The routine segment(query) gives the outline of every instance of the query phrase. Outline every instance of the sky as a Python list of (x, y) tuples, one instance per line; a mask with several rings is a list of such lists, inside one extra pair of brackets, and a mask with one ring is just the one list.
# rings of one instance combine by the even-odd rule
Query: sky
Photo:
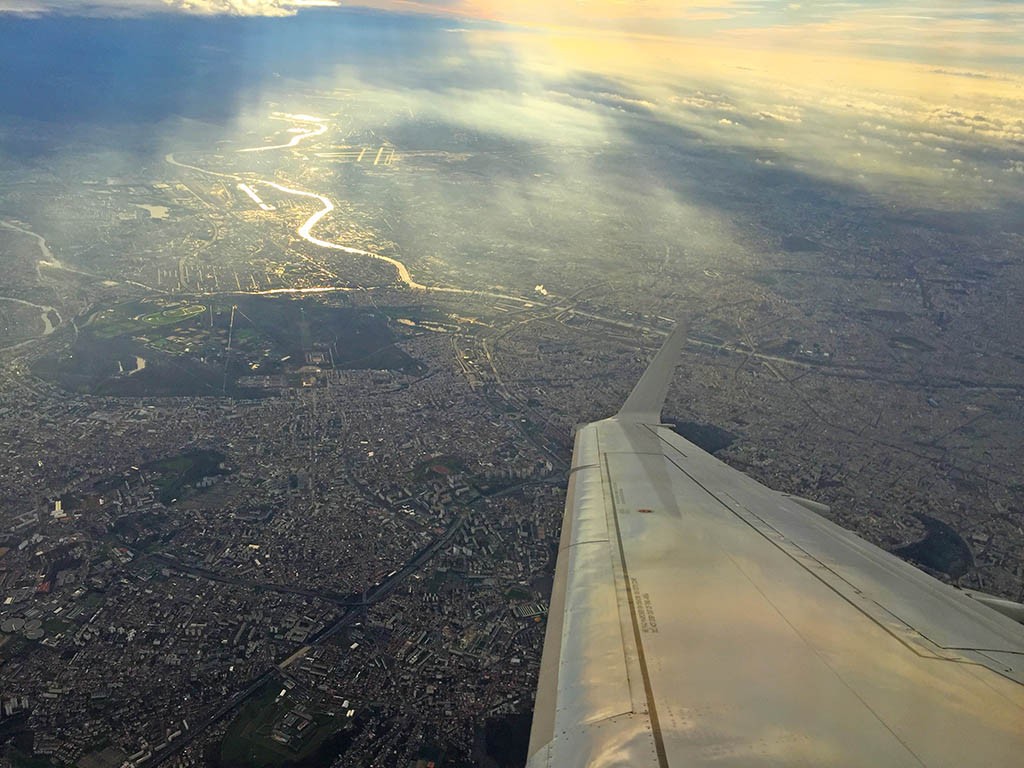
[(0, 12), (24, 14), (133, 15), (152, 13), (177, 13), (197, 15), (288, 16), (312, 7), (366, 7), (401, 13), (414, 13), (490, 21), (551, 29), (560, 27), (696, 38), (732, 39), (776, 47), (806, 47), (866, 51), (916, 58), (929, 55), (998, 60), (1006, 57), (1020, 65), (1024, 5), (1016, 0), (983, 0), (979, 2), (882, 0), (791, 2), (784, 0), (518, 0), (283, 0), (0, 0)]
[[(1024, 178), (1024, 3), (989, 0), (977, 2), (879, 0), (795, 2), (769, 0), (369, 0), (352, 3), (333, 0), (0, 0), (0, 36), (4, 18), (68, 19), (68, 36), (47, 38), (47, 45), (66, 54), (32, 62), (8, 84), (26, 104), (76, 72), (101, 67), (90, 80), (104, 87), (90, 92), (87, 77), (60, 105), (114, 113), (122, 106), (141, 116), (156, 93), (175, 95), (177, 102), (153, 106), (203, 118), (196, 78), (206, 83), (210, 102), (231, 110), (246, 78), (311, 71), (321, 85), (336, 76), (401, 110), (446, 119), (520, 140), (596, 146), (635, 139), (634, 134), (657, 125), (657, 141), (672, 142), (671, 131), (722, 150), (743, 153), (762, 166), (780, 165), (825, 179), (859, 184), (871, 191), (901, 190), (933, 204), (956, 206), (1015, 194)], [(101, 34), (81, 20), (168, 18), (177, 15), (182, 21), (162, 38), (157, 25), (146, 26), (138, 51), (112, 53), (91, 40)], [(164, 54), (184, 71), (179, 85), (140, 81), (139, 66), (165, 67)], [(362, 24), (353, 8), (371, 8), (396, 22)]]
[[(866, 75), (897, 85), (908, 77), (905, 69), (889, 69), (882, 64), (919, 64), (928, 73), (980, 78), (995, 74), (1013, 78), (1017, 89), (1024, 74), (1024, 2), (1013, 0), (983, 0), (979, 2), (882, 0), (791, 2), (777, 0), (477, 0), (0, 0), (0, 14), (31, 15), (56, 14), (117, 17), (158, 14), (252, 17), (288, 16), (325, 8), (370, 8), (396, 13), (436, 16), (456, 22), (492, 22), (508, 30), (517, 29), (550, 35), (584, 35), (593, 40), (633, 38), (635, 52), (646, 39), (661, 58), (666, 43), (704, 55), (714, 46), (716, 59), (738, 54), (767, 68), (774, 67), (797, 79), (814, 76), (816, 67), (806, 65), (820, 58), (863, 66)], [(947, 86), (923, 83), (918, 76), (912, 84), (916, 89)]]

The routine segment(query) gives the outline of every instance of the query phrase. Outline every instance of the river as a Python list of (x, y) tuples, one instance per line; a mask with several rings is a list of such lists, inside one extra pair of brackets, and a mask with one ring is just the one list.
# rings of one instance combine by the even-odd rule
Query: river
[(37, 273), (39, 265), (43, 265), (62, 269), (66, 269), (65, 265), (55, 257), (42, 236), (30, 230), (24, 228), (12, 222), (0, 220), (0, 227), (15, 231), (35, 239), (43, 258), (37, 263)]
[[(0, 301), (5, 301), (19, 304), (40, 310), (40, 318), (43, 323), (43, 331), (41, 335), (44, 337), (52, 334), (63, 321), (58, 310), (52, 306), (42, 305), (31, 302), (21, 299), (10, 297), (0, 297)], [(34, 341), (41, 336), (36, 336), (8, 347), (0, 348), (6, 350), (18, 348)], [(56, 326), (51, 318), (51, 314), (56, 317), (57, 323)]]

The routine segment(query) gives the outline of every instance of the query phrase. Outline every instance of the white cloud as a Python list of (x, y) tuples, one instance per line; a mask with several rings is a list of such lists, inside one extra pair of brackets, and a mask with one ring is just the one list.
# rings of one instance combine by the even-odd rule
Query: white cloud
[(290, 15), (294, 13), (294, 7), (292, 3), (279, 0), (164, 0), (166, 5), (176, 10), (204, 15), (270, 16), (279, 16)]
[(798, 123), (802, 122), (802, 118), (797, 114), (784, 114), (780, 111), (773, 112), (765, 110), (762, 110), (757, 113), (758, 118), (765, 120), (773, 120), (778, 122), (791, 123)]
[(196, 15), (267, 16), (288, 16), (305, 7), (322, 6), (334, 7), (340, 4), (337, 0), (96, 0), (92, 2), (80, 2), (76, 0), (0, 0), (0, 14), (41, 15), (52, 13), (89, 16), (126, 16), (157, 12), (178, 12)]
[(700, 109), (711, 109), (720, 111), (735, 112), (738, 110), (728, 100), (716, 94), (708, 93), (697, 91), (693, 96), (672, 96), (669, 101), (686, 107)]

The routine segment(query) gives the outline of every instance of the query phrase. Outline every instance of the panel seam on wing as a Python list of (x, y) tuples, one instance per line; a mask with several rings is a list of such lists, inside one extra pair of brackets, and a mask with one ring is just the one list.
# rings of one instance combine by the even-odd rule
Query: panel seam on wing
[(560, 551), (567, 551), (581, 545), (600, 543), (604, 543), (608, 544), (611, 540), (607, 537), (603, 538), (589, 539), (581, 541), (573, 542), (568, 545)]
[[(920, 629), (906, 620), (817, 557), (727, 492), (714, 492), (666, 453), (662, 456), (726, 510), (790, 558), (793, 562), (905, 647), (920, 658), (980, 666), (1018, 683), (1017, 679), (1006, 674), (1005, 665), (996, 663), (989, 664), (963, 656), (966, 651), (985, 652), (971, 648), (957, 648), (937, 642)], [(671, 444), (659, 437), (663, 445), (682, 456)], [(992, 652), (1015, 653), (1010, 650), (994, 649)], [(892, 621), (875, 614), (879, 610)], [(887, 565), (872, 559), (880, 568)]]
[[(602, 472), (602, 483), (605, 487), (607, 503), (606, 512), (609, 537), (614, 530), (615, 544), (609, 543), (609, 553), (612, 560), (618, 562), (621, 570), (622, 585), (626, 600), (625, 605), (619, 602), (619, 622), (623, 654), (626, 661), (627, 680), (630, 686), (630, 703), (636, 711), (636, 700), (640, 698), (646, 705), (646, 714), (650, 727), (659, 766), (666, 768), (668, 764), (667, 754), (662, 734), (649, 671), (646, 667), (643, 644), (637, 624), (629, 580), (629, 567), (623, 545), (618, 513), (609, 463), (609, 458), (613, 454), (602, 452), (603, 463)], [(630, 676), (629, 662), (635, 661), (639, 672), (643, 695), (634, 697), (633, 682)], [(628, 646), (635, 650), (635, 659), (630, 659), (626, 652)], [(632, 630), (631, 647), (627, 639), (626, 627)], [(632, 454), (637, 455), (654, 455), (650, 454)]]

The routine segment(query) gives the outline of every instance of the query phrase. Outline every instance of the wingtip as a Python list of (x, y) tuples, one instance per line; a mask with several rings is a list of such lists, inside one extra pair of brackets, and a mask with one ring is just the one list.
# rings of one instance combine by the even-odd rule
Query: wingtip
[(687, 322), (679, 320), (617, 414), (617, 418), (642, 423), (660, 423), (662, 411), (670, 384), (687, 337)]

